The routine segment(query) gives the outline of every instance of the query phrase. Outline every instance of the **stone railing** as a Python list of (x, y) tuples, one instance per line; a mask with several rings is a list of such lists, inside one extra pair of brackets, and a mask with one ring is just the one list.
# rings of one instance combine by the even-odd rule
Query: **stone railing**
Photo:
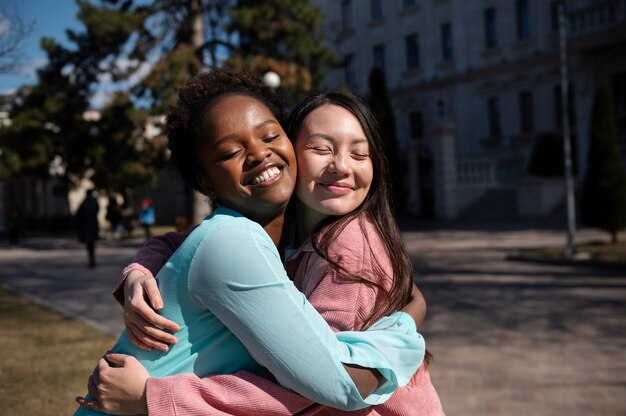
[(495, 159), (489, 158), (461, 158), (457, 160), (457, 183), (461, 186), (493, 186), (497, 184), (496, 167), (496, 163)]

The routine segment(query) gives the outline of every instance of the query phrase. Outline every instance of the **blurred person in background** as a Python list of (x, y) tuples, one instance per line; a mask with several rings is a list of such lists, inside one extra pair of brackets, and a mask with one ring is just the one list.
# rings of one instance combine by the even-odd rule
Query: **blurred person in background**
[(118, 238), (121, 227), (122, 215), (122, 210), (115, 197), (111, 196), (108, 203), (106, 215), (106, 219), (110, 225), (110, 233), (112, 238)]
[(86, 245), (88, 256), (89, 268), (92, 268), (96, 267), (95, 253), (95, 246), (99, 236), (99, 229), (98, 218), (99, 206), (96, 198), (94, 189), (89, 189), (76, 214), (76, 220), (79, 236), (79, 241)]
[(152, 236), (151, 226), (155, 224), (155, 212), (153, 207), (151, 204), (153, 199), (149, 198), (145, 198), (141, 200), (141, 209), (139, 215), (139, 221), (141, 225), (144, 230), (146, 239), (150, 239)]

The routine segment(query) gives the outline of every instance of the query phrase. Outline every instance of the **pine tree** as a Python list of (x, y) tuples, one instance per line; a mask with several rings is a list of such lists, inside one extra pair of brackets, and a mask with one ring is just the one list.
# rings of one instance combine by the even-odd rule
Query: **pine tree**
[(325, 45), (320, 31), (324, 16), (318, 8), (312, 6), (308, 0), (269, 0), (261, 2), (254, 0), (239, 0), (230, 15), (231, 21), (227, 30), (238, 37), (240, 43), (231, 52), (227, 63), (261, 74), (271, 70), (277, 73), (281, 78), (281, 89), (289, 104), (295, 104), (313, 91), (321, 87), (323, 83), (323, 68), (337, 64), (336, 59)]
[(373, 68), (370, 73), (369, 78), (369, 91), (368, 103), (371, 110), (379, 125), (382, 137), (383, 145), (383, 149), (388, 160), (391, 180), (393, 202), (397, 213), (400, 214), (404, 213), (406, 200), (404, 187), (405, 167), (398, 154), (398, 146), (395, 125), (395, 119), (392, 106), (388, 95), (384, 73), (379, 68)]
[[(35, 85), (22, 87), (13, 99), (10, 108), (11, 124), (2, 129), (0, 139), (4, 157), (0, 159), (0, 171), (6, 179), (14, 175), (25, 175), (47, 178), (53, 160), (57, 166), (59, 175), (74, 185), (87, 176), (91, 177), (97, 187), (107, 191), (124, 193), (129, 186), (138, 186), (153, 183), (156, 177), (154, 164), (163, 158), (165, 144), (157, 139), (146, 145), (140, 146), (146, 139), (142, 133), (147, 115), (146, 111), (136, 110), (125, 93), (119, 93), (111, 103), (101, 111), (102, 117), (98, 120), (87, 120), (85, 114), (90, 109), (89, 102), (92, 86), (100, 73), (89, 64), (96, 58), (80, 49), (73, 51), (61, 46), (48, 38), (41, 41), (48, 56), (48, 64), (38, 72), (38, 81)], [(82, 44), (88, 44), (89, 38), (74, 36)], [(119, 169), (112, 170), (110, 164), (113, 159)], [(105, 46), (99, 51), (106, 54)]]
[(626, 226), (626, 174), (619, 154), (618, 133), (612, 101), (610, 96), (605, 88), (600, 88), (595, 96), (591, 121), (590, 136), (590, 142), (587, 171), (582, 192), (581, 207), (581, 213), (583, 222), (590, 226), (602, 229), (610, 233), (613, 243), (617, 243), (617, 231)]
[[(332, 62), (332, 55), (323, 45), (318, 31), (323, 15), (306, 0), (274, 0), (263, 2), (227, 0), (158, 0), (150, 2), (127, 0), (78, 1), (78, 18), (86, 28), (81, 31), (67, 30), (70, 47), (63, 47), (48, 38), (41, 43), (48, 54), (49, 62), (39, 73), (38, 83), (21, 91), (10, 114), (15, 124), (6, 132), (0, 132), (0, 175), (27, 171), (45, 175), (52, 160), (59, 155), (68, 177), (82, 178), (90, 171), (98, 186), (110, 189), (127, 184), (140, 185), (154, 181), (154, 171), (146, 166), (161, 160), (163, 141), (157, 140), (145, 146), (141, 123), (150, 115), (161, 115), (167, 106), (174, 102), (177, 92), (187, 80), (198, 72), (227, 64), (240, 66), (261, 74), (272, 69), (282, 77), (282, 87), (292, 101), (322, 85), (321, 67)], [(106, 105), (99, 121), (84, 121), (83, 116), (95, 91), (103, 77), (107, 77), (125, 90)], [(206, 204), (202, 196), (194, 194), (194, 218), (199, 217)], [(109, 170), (106, 161), (117, 160), (123, 168), (113, 175)]]

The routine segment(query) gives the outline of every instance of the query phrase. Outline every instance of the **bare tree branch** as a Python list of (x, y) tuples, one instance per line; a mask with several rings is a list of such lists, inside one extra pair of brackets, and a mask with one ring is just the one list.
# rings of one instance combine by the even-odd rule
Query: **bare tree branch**
[(21, 15), (16, 11), (10, 12), (3, 8), (0, 11), (0, 75), (5, 74), (18, 72), (22, 65), (25, 57), (23, 47), (26, 40), (33, 32), (35, 28), (35, 22), (25, 22)]

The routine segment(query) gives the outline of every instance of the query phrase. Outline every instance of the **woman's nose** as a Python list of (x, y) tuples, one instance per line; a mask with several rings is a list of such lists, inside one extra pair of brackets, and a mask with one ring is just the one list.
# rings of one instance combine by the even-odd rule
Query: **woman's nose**
[(331, 171), (337, 174), (349, 174), (350, 170), (349, 159), (344, 155), (336, 154), (333, 159), (329, 167)]
[(257, 142), (252, 144), (248, 148), (248, 153), (246, 159), (246, 163), (250, 165), (256, 165), (262, 162), (272, 154), (271, 150), (269, 148), (265, 143), (261, 142)]

